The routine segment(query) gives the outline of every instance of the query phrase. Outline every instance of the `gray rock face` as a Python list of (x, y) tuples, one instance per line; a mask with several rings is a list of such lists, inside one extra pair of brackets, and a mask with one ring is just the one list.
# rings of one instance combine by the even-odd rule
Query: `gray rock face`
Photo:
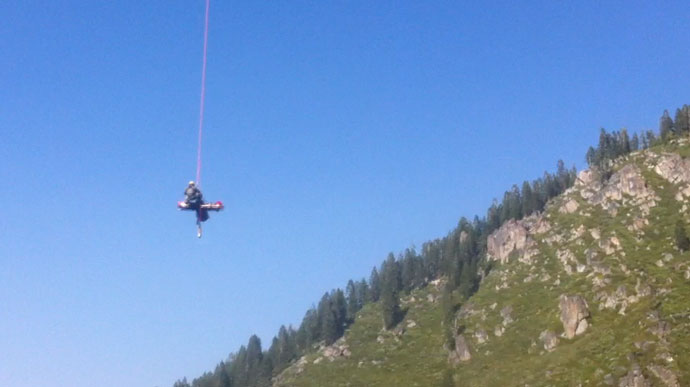
[(510, 255), (513, 251), (524, 251), (528, 244), (528, 235), (527, 230), (520, 221), (510, 220), (489, 236), (487, 242), (487, 249), (490, 257), (503, 263), (507, 262)]
[(675, 184), (682, 183), (690, 183), (690, 160), (684, 159), (678, 154), (665, 153), (660, 156), (654, 169), (656, 173), (663, 177), (665, 179)]
[(638, 207), (643, 216), (648, 216), (650, 208), (655, 206), (657, 200), (660, 200), (654, 192), (647, 185), (639, 169), (634, 165), (630, 164), (625, 166), (611, 176), (611, 178), (603, 185), (599, 182), (595, 172), (589, 171), (585, 171), (581, 172), (576, 183), (576, 187), (579, 187), (580, 195), (591, 204), (596, 205), (600, 205), (612, 214), (616, 213), (619, 206), (618, 202), (624, 199), (624, 195), (631, 197), (634, 205)]
[(512, 315), (513, 309), (511, 306), (507, 306), (503, 308), (502, 308), (500, 312), (500, 314), (503, 319), (502, 326), (506, 326), (514, 321)]
[(573, 199), (569, 199), (559, 208), (559, 212), (569, 214), (573, 213), (579, 208), (579, 204)]
[(488, 335), (484, 329), (480, 329), (476, 331), (475, 330), (474, 336), (478, 344), (482, 344), (488, 341)]
[(648, 367), (648, 370), (663, 382), (665, 386), (672, 387), (680, 387), (677, 377), (673, 372), (666, 368), (656, 365)]
[(690, 160), (684, 159), (679, 154), (673, 154), (665, 153), (659, 157), (655, 166), (654, 169), (658, 174), (668, 181), (679, 186), (678, 192), (676, 196), (677, 200), (682, 201), (690, 197)]
[(551, 352), (555, 349), (558, 344), (559, 341), (557, 335), (553, 332), (548, 330), (544, 330), (546, 331), (541, 332), (539, 338), (542, 342), (544, 346), (544, 349), (550, 352)]
[(449, 362), (456, 365), (462, 362), (471, 360), (471, 355), (466, 341), (463, 335), (460, 334), (455, 337), (455, 349), (449, 353)]
[(584, 298), (578, 295), (571, 296), (561, 295), (559, 300), (560, 312), (560, 318), (564, 328), (564, 337), (570, 339), (585, 332), (588, 327), (587, 317), (589, 317), (589, 309), (587, 303)]
[(635, 365), (630, 370), (627, 375), (620, 379), (619, 383), (619, 387), (651, 387), (651, 384), (646, 380), (639, 367), (639, 366)]

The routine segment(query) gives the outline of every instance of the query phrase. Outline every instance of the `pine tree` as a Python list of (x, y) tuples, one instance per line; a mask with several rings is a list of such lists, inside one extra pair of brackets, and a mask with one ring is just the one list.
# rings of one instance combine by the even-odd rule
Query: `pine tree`
[(522, 211), (523, 215), (527, 216), (536, 210), (536, 203), (534, 195), (532, 191), (532, 187), (528, 181), (524, 181), (522, 187), (521, 195), (522, 197)]
[(455, 305), (452, 299), (452, 286), (447, 282), (443, 287), (441, 295), (441, 306), (443, 315), (443, 319), (442, 323), (445, 341), (450, 350), (455, 349), (455, 344), (453, 326), (453, 321), (455, 313)]
[(346, 287), (347, 314), (347, 321), (354, 321), (356, 313), (359, 309), (358, 300), (358, 296), (355, 283), (351, 280), (349, 280)]
[(369, 281), (369, 302), (376, 302), (379, 300), (381, 288), (381, 283), (379, 274), (375, 266), (372, 270)]
[(690, 240), (687, 235), (683, 221), (679, 219), (676, 224), (675, 231), (675, 235), (676, 245), (679, 250), (683, 252), (690, 250)]
[(681, 108), (676, 110), (675, 119), (674, 125), (676, 134), (680, 135), (690, 133), (690, 119), (689, 115), (690, 113), (690, 109), (686, 104)]
[(327, 346), (328, 345), (332, 344), (338, 337), (337, 321), (333, 312), (332, 299), (330, 294), (325, 293), (318, 305), (318, 312), (321, 335), (320, 339), (325, 341)]
[(356, 290), (357, 302), (357, 311), (359, 311), (368, 301), (369, 288), (366, 280), (363, 278), (358, 282), (357, 282), (355, 286)]
[[(664, 140), (671, 135), (674, 129), (674, 124), (672, 119), (671, 119), (667, 110), (664, 111), (660, 120), (659, 129), (659, 133), (660, 137)], [(652, 145), (650, 140), (648, 144)]]
[(191, 387), (187, 380), (185, 376), (182, 380), (178, 380), (174, 383), (173, 387)]
[(332, 311), (336, 325), (336, 336), (334, 341), (341, 337), (344, 333), (345, 327), (347, 324), (347, 303), (343, 291), (337, 288), (333, 294), (331, 303)]
[(216, 368), (214, 373), (214, 377), (217, 381), (218, 387), (232, 387), (231, 379), (228, 373), (225, 363), (221, 361)]
[(382, 281), (381, 297), (383, 324), (385, 329), (391, 329), (396, 325), (401, 314), (399, 302), (399, 278), (400, 276), (398, 266), (391, 252), (388, 258), (384, 263), (382, 269)]
[(252, 335), (249, 340), (247, 347), (246, 353), (247, 381), (247, 385), (253, 386), (257, 384), (261, 376), (261, 365), (263, 357), (263, 354), (261, 346), (261, 341), (258, 336)]
[(636, 151), (640, 149), (640, 142), (639, 137), (637, 133), (635, 133), (632, 137), (630, 144), (631, 147), (631, 151)]

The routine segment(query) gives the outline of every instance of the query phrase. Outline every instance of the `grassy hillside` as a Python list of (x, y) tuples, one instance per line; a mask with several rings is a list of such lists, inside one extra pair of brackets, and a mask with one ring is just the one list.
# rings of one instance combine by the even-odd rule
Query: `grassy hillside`
[[(339, 353), (331, 356), (329, 348), (322, 348), (293, 364), (273, 381), (277, 386), (440, 386), (447, 369), (452, 370), (453, 384), (460, 386), (620, 385), (690, 385), (690, 253), (677, 251), (674, 234), (677, 222), (690, 223), (688, 200), (681, 192), (688, 185), (682, 179), (673, 182), (658, 173), (657, 168), (672, 152), (683, 157), (690, 157), (690, 146), (685, 142), (675, 142), (631, 154), (613, 164), (614, 175), (601, 186), (597, 177), (587, 181), (581, 180), (564, 194), (553, 200), (540, 217), (525, 222), (541, 222), (541, 229), (525, 227), (533, 244), (523, 250), (515, 249), (504, 263), (497, 262), (474, 295), (463, 303), (455, 318), (456, 330), (468, 343), (472, 359), (451, 365), (444, 343), (439, 283), (429, 285), (403, 297), (406, 316), (394, 331), (383, 331), (379, 304), (368, 304), (360, 311), (355, 322), (335, 346)], [(571, 339), (563, 338), (564, 326), (560, 318), (559, 299), (563, 295), (579, 295), (588, 303), (588, 329)], [(547, 331), (554, 333), (559, 343), (548, 351), (539, 336)], [(636, 181), (642, 182), (631, 192), (630, 186)], [(506, 320), (501, 311), (508, 311), (511, 319)]]

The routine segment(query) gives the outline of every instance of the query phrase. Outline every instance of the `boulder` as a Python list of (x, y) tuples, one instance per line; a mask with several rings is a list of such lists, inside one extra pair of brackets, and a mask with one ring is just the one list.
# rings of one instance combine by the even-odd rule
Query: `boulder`
[(545, 330), (540, 334), (539, 338), (542, 342), (544, 346), (544, 349), (548, 351), (548, 352), (552, 352), (557, 346), (559, 341), (557, 335), (553, 332), (549, 330)]
[(660, 156), (654, 169), (655, 172), (670, 182), (675, 184), (682, 183), (690, 183), (690, 160), (684, 159), (678, 154), (665, 153)]
[(449, 361), (453, 364), (459, 364), (459, 362), (463, 362), (471, 360), (471, 355), (466, 341), (463, 335), (460, 334), (455, 337), (455, 349), (450, 352), (449, 357)]
[(570, 339), (585, 332), (588, 326), (589, 309), (586, 301), (582, 296), (576, 295), (571, 296), (565, 295), (561, 295), (559, 300), (560, 312), (560, 318), (564, 328), (564, 337)]
[(487, 250), (489, 258), (495, 260), (505, 263), (514, 251), (523, 251), (534, 244), (534, 241), (528, 237), (528, 233), (522, 222), (513, 219), (508, 221), (490, 235), (487, 240)]
[(506, 326), (514, 321), (512, 315), (513, 309), (511, 306), (507, 306), (503, 308), (502, 308), (500, 312), (500, 314), (503, 319), (502, 326)]
[(573, 199), (569, 199), (559, 208), (559, 212), (567, 214), (571, 214), (575, 212), (579, 207), (579, 206), (578, 202)]
[(480, 329), (474, 332), (474, 336), (478, 344), (482, 344), (488, 341), (488, 336), (485, 330), (484, 329)]

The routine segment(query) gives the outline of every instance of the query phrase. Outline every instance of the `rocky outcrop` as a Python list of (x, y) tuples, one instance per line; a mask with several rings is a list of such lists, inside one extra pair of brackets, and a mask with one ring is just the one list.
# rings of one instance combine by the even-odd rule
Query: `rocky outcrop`
[(563, 336), (570, 339), (585, 332), (588, 327), (589, 308), (584, 298), (578, 295), (569, 296), (567, 295), (561, 295), (559, 300), (560, 312), (560, 319), (564, 328), (564, 332)]
[(576, 183), (582, 198), (586, 200), (593, 205), (599, 205), (613, 215), (615, 215), (625, 195), (632, 198), (632, 204), (639, 208), (640, 212), (646, 217), (649, 213), (649, 209), (655, 206), (659, 198), (648, 186), (639, 169), (634, 165), (630, 164), (625, 166), (611, 176), (611, 177), (605, 184), (601, 184), (596, 173), (591, 171), (585, 171), (581, 172)]
[(557, 346), (559, 341), (557, 335), (553, 332), (549, 330), (546, 330), (540, 333), (539, 339), (542, 341), (545, 351), (552, 352)]
[(679, 189), (675, 199), (680, 201), (690, 197), (690, 160), (682, 158), (680, 155), (676, 154), (664, 153), (656, 159), (656, 164), (654, 167), (655, 172), (668, 181), (679, 186)]
[(499, 229), (494, 232), (488, 237), (487, 244), (488, 256), (503, 263), (507, 262), (511, 254), (516, 251), (520, 252), (524, 250), (535, 243), (528, 236), (527, 230), (524, 226), (521, 221), (511, 220), (502, 225)]
[(500, 314), (502, 318), (503, 319), (502, 324), (504, 327), (508, 325), (514, 321), (512, 315), (513, 309), (511, 306), (507, 306), (503, 308), (502, 308), (500, 312)]
[(458, 334), (455, 338), (455, 349), (450, 352), (448, 361), (452, 364), (456, 365), (462, 362), (471, 360), (471, 356), (467, 342), (462, 334)]
[(574, 213), (579, 207), (579, 206), (578, 202), (571, 198), (566, 201), (565, 202), (559, 209), (559, 212), (563, 213), (570, 214)]
[(627, 375), (620, 379), (619, 383), (619, 387), (651, 387), (650, 383), (644, 376), (638, 365), (634, 365), (629, 371)]
[(656, 365), (648, 366), (648, 370), (662, 382), (665, 386), (670, 387), (680, 387), (677, 376), (673, 372), (666, 368)]
[(341, 338), (333, 344), (324, 348), (322, 353), (324, 358), (325, 358), (332, 362), (333, 361), (340, 357), (349, 358), (351, 354), (350, 350), (348, 345), (343, 338)]
[(478, 344), (482, 344), (488, 341), (488, 336), (485, 330), (483, 329), (479, 329), (474, 332), (475, 341), (476, 340)]

